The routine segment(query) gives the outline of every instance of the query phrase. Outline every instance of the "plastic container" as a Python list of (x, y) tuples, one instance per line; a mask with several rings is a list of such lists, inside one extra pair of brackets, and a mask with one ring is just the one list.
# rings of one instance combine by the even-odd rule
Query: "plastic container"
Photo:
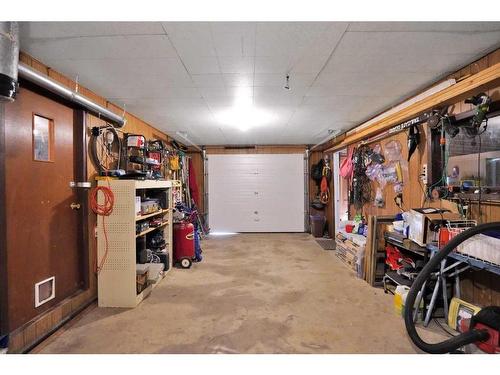
[(322, 237), (324, 232), (324, 229), (326, 221), (325, 217), (321, 215), (310, 215), (311, 228), (311, 232), (314, 237)]
[(346, 224), (345, 229), (346, 232), (348, 233), (352, 233), (355, 226), (356, 225), (350, 224)]
[[(401, 285), (396, 287), (394, 298), (394, 310), (398, 316), (404, 317), (404, 313), (406, 300), (410, 287)], [(417, 321), (423, 320), (423, 301), (421, 301), (419, 310), (417, 316)], [(420, 291), (417, 296), (417, 301), (420, 296)], [(416, 301), (415, 306), (416, 308)]]
[(394, 311), (395, 311), (397, 315), (402, 316), (403, 314), (403, 307), (404, 305), (403, 300), (406, 300), (406, 296), (408, 293), (410, 289), (408, 286), (399, 285), (396, 288), (394, 296)]

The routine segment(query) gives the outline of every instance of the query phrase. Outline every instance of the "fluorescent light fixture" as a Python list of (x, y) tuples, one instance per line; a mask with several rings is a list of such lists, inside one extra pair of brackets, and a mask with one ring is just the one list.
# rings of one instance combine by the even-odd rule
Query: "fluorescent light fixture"
[(352, 132), (361, 130), (371, 125), (372, 124), (385, 118), (392, 114), (402, 110), (408, 107), (413, 104), (421, 101), (425, 99), (430, 96), (442, 91), (456, 84), (456, 79), (449, 79), (442, 82), (415, 96), (392, 108), (365, 122), (347, 132), (348, 136)]
[(189, 139), (187, 132), (183, 131), (176, 131), (176, 135), (189, 144), (197, 149), (197, 150), (202, 151), (202, 149), (197, 145)]
[(268, 111), (254, 107), (251, 89), (250, 87), (240, 87), (237, 92), (233, 106), (225, 110), (219, 112), (215, 114), (215, 117), (218, 122), (222, 124), (234, 127), (242, 131), (246, 131), (252, 128), (257, 127), (264, 126), (272, 122), (274, 116)]

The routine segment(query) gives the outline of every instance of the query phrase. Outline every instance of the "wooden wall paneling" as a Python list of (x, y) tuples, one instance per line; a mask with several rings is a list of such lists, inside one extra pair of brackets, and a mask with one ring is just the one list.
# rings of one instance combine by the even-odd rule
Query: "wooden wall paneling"
[(333, 151), (342, 148), (348, 145), (362, 140), (381, 132), (418, 114), (435, 107), (459, 102), (473, 94), (479, 92), (498, 86), (500, 79), (500, 62), (466, 78), (452, 86), (411, 105), (400, 111), (390, 115), (383, 119), (375, 122), (368, 127), (361, 130), (351, 130), (346, 138), (328, 151)]
[(89, 305), (95, 300), (95, 292), (89, 290), (79, 293), (62, 301), (52, 309), (39, 316), (24, 326), (10, 333), (9, 338), (9, 353), (20, 353), (28, 351), (33, 347), (35, 342), (41, 338), (48, 336), (52, 332)]
[[(19, 329), (10, 333), (10, 340), (9, 351), (14, 353), (23, 351), (30, 347), (40, 335), (44, 335), (83, 308), (96, 299), (97, 295), (97, 280), (93, 270), (96, 251), (96, 240), (94, 234), (94, 228), (96, 224), (96, 215), (91, 212), (87, 212), (87, 226), (88, 252), (83, 262), (87, 263), (89, 271), (86, 283), (87, 289), (73, 296), (69, 297), (56, 306)], [(169, 140), (168, 136), (130, 113), (124, 113), (128, 123), (121, 129), (125, 132), (143, 133), (147, 139), (161, 139), (165, 141)], [(19, 60), (44, 74), (73, 89), (77, 86), (75, 82), (26, 54), (21, 52)], [(81, 94), (119, 114), (123, 113), (123, 110), (92, 91), (80, 85), (78, 90)], [(87, 147), (90, 139), (90, 129), (94, 126), (103, 125), (105, 122), (87, 113), (86, 118), (86, 126), (87, 130), (85, 140), (82, 144)], [(86, 173), (89, 181), (93, 181), (97, 171), (88, 157), (86, 163)], [(1, 257), (5, 255), (0, 249), (0, 258), (1, 264), (6, 264)], [(0, 225), (0, 235), (5, 226)], [(3, 149), (0, 145), (0, 157)], [(1, 272), (0, 277), (7, 273)], [(0, 144), (3, 139), (0, 136)], [(1, 161), (6, 160), (2, 156)], [(5, 323), (3, 318), (1, 324)], [(0, 298), (4, 298), (2, 293)]]
[[(333, 183), (333, 175), (329, 182), (329, 186), (330, 198), (328, 203), (323, 210), (317, 210), (311, 207), (310, 208), (310, 215), (320, 214), (325, 216), (328, 234), (331, 238), (335, 238), (335, 225), (333, 213), (334, 209), (334, 189), (337, 188)], [(311, 177), (309, 172), (309, 179), (308, 183), (309, 193), (309, 204), (314, 200), (317, 194), (318, 190), (318, 186), (315, 181)], [(309, 156), (309, 171), (311, 171), (312, 166), (320, 161), (326, 154), (320, 151), (313, 150)], [(328, 154), (329, 163), (333, 173), (333, 161), (332, 154)]]
[(490, 306), (492, 301), (491, 277), (491, 273), (487, 272), (477, 272), (473, 277), (474, 292), (473, 299), (473, 303), (482, 306)]
[[(424, 199), (424, 188), (420, 180), (421, 169), (421, 165), (428, 162), (428, 157), (426, 144), (427, 142), (427, 131), (425, 126), (420, 125), (420, 142), (418, 147), (413, 154), (409, 162), (407, 162), (408, 149), (407, 142), (407, 131), (394, 134), (380, 140), (378, 140), (367, 144), (373, 148), (376, 144), (380, 144), (383, 153), (386, 145), (392, 141), (396, 141), (400, 143), (402, 147), (402, 156), (403, 162), (401, 163), (403, 172), (403, 208), (407, 210), (411, 208), (416, 208), (421, 207)], [(373, 200), (380, 183), (376, 181), (371, 182), (372, 196), (372, 201), (368, 203), (362, 208), (361, 213), (366, 217), (370, 215), (382, 216), (389, 215), (394, 215), (401, 211), (396, 204), (394, 200), (396, 196), (393, 184), (387, 184), (382, 191), (385, 201), (384, 207), (377, 207), (373, 205)], [(351, 217), (355, 215), (355, 210), (353, 206), (350, 206)], [(359, 142), (355, 145), (359, 146)]]
[[(123, 131), (133, 133), (139, 133), (144, 135), (149, 139), (153, 138), (166, 140), (170, 139), (167, 135), (132, 114), (125, 112), (125, 116), (127, 120), (127, 124), (122, 129)], [(76, 86), (75, 81), (54, 70), (25, 53), (21, 51), (20, 56), (20, 61), (45, 74), (64, 85), (75, 90)], [(120, 115), (125, 111), (117, 105), (107, 101), (105, 98), (97, 94), (91, 90), (81, 85), (78, 85), (78, 91), (90, 99)]]
[(372, 280), (373, 278), (372, 265), (374, 254), (374, 243), (375, 239), (374, 222), (374, 217), (370, 214), (367, 219), (368, 230), (368, 234), (365, 248), (364, 269), (364, 277), (365, 281), (371, 285), (373, 284)]
[(500, 306), (500, 276), (492, 273), (490, 282), (491, 296), (491, 304), (494, 306)]
[(473, 303), (474, 299), (474, 283), (473, 276), (474, 272), (472, 271), (467, 271), (460, 275), (460, 289), (461, 299), (462, 299), (471, 303)]
[[(8, 311), (7, 307), (8, 299), (7, 254), (7, 250), (5, 245), (6, 241), (6, 215), (5, 204), (0, 204), (0, 286), (0, 336), (8, 332)], [(5, 187), (5, 165), (6, 161), (5, 140), (5, 104), (0, 102), (0, 202), (6, 202)]]

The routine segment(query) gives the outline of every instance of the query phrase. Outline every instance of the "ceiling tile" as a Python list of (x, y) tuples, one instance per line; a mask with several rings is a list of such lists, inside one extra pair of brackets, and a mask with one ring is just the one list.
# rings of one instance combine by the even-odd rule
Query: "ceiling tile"
[(446, 22), (440, 21), (442, 22), (350, 22), (348, 31), (381, 32), (384, 31), (392, 32), (411, 31), (421, 31), (428, 32), (433, 31), (440, 32), (470, 32), (493, 31), (500, 31), (500, 24), (497, 22)]
[(176, 58), (176, 53), (166, 35), (127, 35), (125, 36), (108, 36), (69, 38), (46, 39), (42, 40), (25, 37), (21, 37), (20, 43), (24, 51), (28, 51), (33, 56), (48, 56), (52, 57), (57, 56), (64, 56), (65, 59), (133, 59), (156, 58)]
[(255, 54), (255, 35), (253, 32), (247, 33), (240, 33), (234, 32), (228, 33), (216, 32), (212, 32), (214, 47), (218, 56), (235, 56), (233, 57), (252, 56)]
[(218, 61), (216, 57), (208, 57), (192, 56), (187, 57), (183, 57), (183, 61), (187, 69), (190, 74), (215, 74), (220, 73), (219, 65)]
[(191, 74), (191, 76), (195, 86), (200, 88), (221, 87), (225, 87), (224, 79), (222, 74)]
[[(316, 143), (328, 136), (328, 129), (348, 129), (426, 87), (450, 72), (499, 47), (500, 23), (429, 23), (263, 22), (135, 22), (89, 22), (77, 23), (37, 22), (21, 24), (21, 48), (54, 69), (73, 78), (79, 75), (79, 83), (104, 96), (160, 129), (174, 135), (176, 131), (186, 131), (198, 144)], [(271, 115), (270, 123), (244, 132), (221, 123), (217, 113), (243, 104), (250, 105)], [(284, 90), (286, 74), (290, 75), (290, 90)]]
[(165, 33), (160, 22), (156, 22), (20, 22), (20, 35), (23, 37), (38, 39), (71, 38), (89, 36), (138, 35), (160, 35)]
[(253, 86), (254, 84), (254, 79), (253, 74), (223, 74), (223, 78), (226, 86), (229, 87), (242, 87)]
[(169, 38), (176, 50), (182, 58), (200, 56), (207, 57), (216, 56), (216, 52), (212, 40), (210, 32), (195, 31), (197, 32), (187, 32), (168, 34)]
[(252, 56), (243, 57), (225, 56), (219, 56), (218, 59), (220, 67), (221, 72), (231, 74), (237, 73), (244, 74), (253, 74), (254, 70), (254, 57)]

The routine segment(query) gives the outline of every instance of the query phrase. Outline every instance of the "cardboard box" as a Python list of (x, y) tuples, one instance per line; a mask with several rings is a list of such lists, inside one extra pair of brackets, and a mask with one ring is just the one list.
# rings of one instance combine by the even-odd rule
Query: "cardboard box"
[(454, 221), (455, 220), (461, 220), (462, 218), (460, 214), (436, 208), (426, 207), (428, 208), (420, 208), (410, 209), (408, 217), (409, 231), (408, 238), (421, 246), (425, 246), (429, 243), (436, 242), (438, 239), (438, 232), (432, 231), (430, 227), (433, 222), (437, 223), (448, 220)]

